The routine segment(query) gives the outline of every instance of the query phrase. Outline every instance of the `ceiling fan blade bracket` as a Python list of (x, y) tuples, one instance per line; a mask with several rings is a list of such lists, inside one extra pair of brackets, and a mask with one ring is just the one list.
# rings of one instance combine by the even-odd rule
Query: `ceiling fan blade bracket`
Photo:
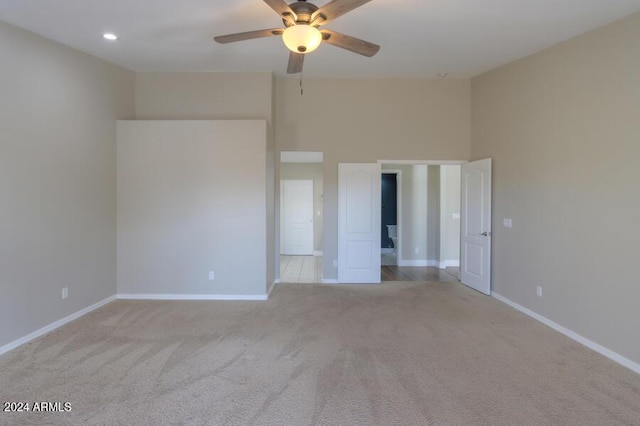
[(286, 13), (293, 13), (293, 11), (289, 5), (284, 1), (286, 0), (264, 0), (265, 3), (273, 10), (279, 15), (283, 17)]
[(282, 16), (282, 20), (284, 24), (287, 28), (296, 25), (297, 16), (295, 14), (286, 12)]
[(309, 25), (317, 27), (324, 24), (323, 23), (328, 19), (325, 15), (321, 13), (318, 13), (313, 15), (309, 24)]

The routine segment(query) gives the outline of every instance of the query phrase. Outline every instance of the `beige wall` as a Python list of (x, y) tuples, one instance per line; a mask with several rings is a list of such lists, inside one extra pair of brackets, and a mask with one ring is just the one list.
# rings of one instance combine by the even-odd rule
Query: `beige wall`
[(187, 120), (204, 119), (264, 119), (272, 125), (272, 86), (273, 78), (271, 72), (249, 73), (165, 73), (147, 72), (145, 73), (136, 73), (135, 87), (136, 119), (183, 119)]
[(241, 120), (264, 119), (267, 124), (266, 171), (265, 181), (266, 187), (266, 212), (267, 236), (266, 245), (268, 277), (272, 280), (276, 278), (277, 253), (279, 242), (276, 238), (276, 193), (275, 184), (277, 177), (275, 156), (274, 119), (274, 78), (271, 72), (245, 73), (149, 73), (136, 73), (135, 89), (136, 119), (197, 120)]
[[(133, 117), (134, 97), (134, 74), (122, 68), (0, 22), (0, 204), (0, 347), (21, 337), (113, 295), (116, 287), (116, 137), (115, 120)], [(61, 300), (62, 287), (69, 287), (69, 299)]]
[[(264, 296), (274, 279), (267, 280), (266, 240), (266, 184), (266, 124), (264, 120), (209, 121), (170, 120), (138, 121), (118, 121), (118, 294), (153, 294)], [(209, 271), (215, 271), (215, 281), (208, 280)]]
[[(638, 257), (640, 202), (638, 187), (640, 180), (640, 53), (640, 13), (473, 79), (472, 84), (472, 155), (474, 159), (493, 157), (494, 170), (493, 193), (493, 290), (502, 295), (636, 362), (640, 362), (640, 341), (638, 337), (640, 287), (634, 266)], [(502, 228), (502, 218), (513, 218), (513, 229)], [(536, 297), (536, 285), (544, 286), (543, 298)]]
[(323, 251), (322, 240), (323, 218), (323, 204), (322, 200), (323, 192), (323, 167), (322, 163), (280, 163), (280, 179), (283, 180), (289, 179), (294, 180), (313, 180), (314, 206), (314, 251), (319, 252)]
[(330, 80), (304, 79), (304, 95), (300, 96), (299, 79), (276, 79), (276, 146), (278, 151), (322, 151), (324, 155), (324, 279), (337, 279), (337, 268), (332, 267), (332, 260), (337, 258), (337, 164), (343, 162), (374, 162), (378, 160), (468, 160), (470, 152), (470, 85), (468, 80), (438, 80), (434, 79), (414, 80)]
[(426, 244), (427, 254), (426, 258), (429, 260), (438, 261), (440, 258), (440, 245), (441, 241), (440, 218), (441, 214), (440, 195), (440, 166), (434, 166), (432, 165), (427, 167), (427, 181), (428, 185), (427, 190), (427, 209), (426, 213), (427, 221), (427, 239)]
[(439, 262), (443, 262), (447, 265), (455, 266), (459, 263), (460, 245), (460, 185), (461, 169), (459, 165), (444, 165), (440, 167), (440, 243)]
[(424, 165), (413, 165), (411, 168), (411, 175), (405, 178), (406, 174), (403, 173), (403, 193), (409, 196), (403, 196), (403, 227), (406, 228), (403, 232), (405, 239), (402, 244), (403, 255), (403, 259), (408, 260), (427, 260), (428, 248), (427, 249), (428, 206), (428, 166)]

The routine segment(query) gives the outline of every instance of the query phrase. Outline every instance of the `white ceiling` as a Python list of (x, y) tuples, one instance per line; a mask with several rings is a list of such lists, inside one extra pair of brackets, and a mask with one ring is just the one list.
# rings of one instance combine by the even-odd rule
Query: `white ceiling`
[[(631, 14), (640, 10), (640, 0), (374, 0), (328, 24), (327, 28), (380, 44), (382, 49), (375, 57), (368, 58), (325, 44), (305, 58), (304, 77), (373, 78), (401, 77), (410, 78), (435, 77), (441, 72), (453, 77), (470, 77), (525, 56)], [(136, 71), (272, 71), (279, 75), (285, 75), (288, 53), (279, 37), (251, 40), (223, 45), (213, 42), (212, 36), (258, 29), (282, 27), (282, 20), (261, 0), (1, 0), (0, 5), (0, 20), (26, 29)], [(101, 34), (108, 31), (118, 34), (122, 38), (114, 43), (102, 39)], [(321, 7), (328, 0), (319, 0), (314, 3)]]

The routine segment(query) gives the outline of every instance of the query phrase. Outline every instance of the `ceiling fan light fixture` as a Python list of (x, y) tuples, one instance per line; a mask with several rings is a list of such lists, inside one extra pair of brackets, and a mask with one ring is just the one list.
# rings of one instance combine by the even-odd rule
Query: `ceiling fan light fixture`
[(322, 38), (321, 32), (315, 27), (305, 24), (298, 24), (287, 28), (282, 34), (283, 41), (287, 48), (293, 52), (304, 54), (312, 52), (321, 44)]

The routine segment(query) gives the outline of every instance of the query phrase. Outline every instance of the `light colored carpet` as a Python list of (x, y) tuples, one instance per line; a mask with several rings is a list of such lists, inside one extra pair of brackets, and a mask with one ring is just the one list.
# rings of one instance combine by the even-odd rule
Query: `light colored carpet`
[(41, 338), (0, 357), (0, 401), (70, 401), (72, 410), (66, 413), (0, 413), (0, 424), (226, 425), (640, 425), (640, 377), (499, 302), (454, 283), (391, 283), (377, 285), (341, 286), (280, 284), (268, 302), (152, 301), (116, 301)]

